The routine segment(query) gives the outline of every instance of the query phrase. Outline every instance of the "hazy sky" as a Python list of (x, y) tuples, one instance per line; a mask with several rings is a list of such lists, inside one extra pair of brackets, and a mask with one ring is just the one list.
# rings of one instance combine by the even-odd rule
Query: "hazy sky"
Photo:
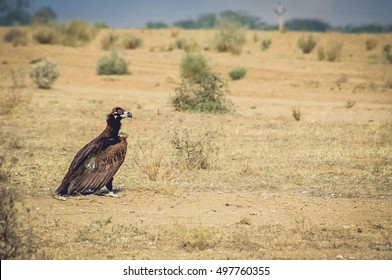
[[(90, 22), (103, 21), (112, 27), (141, 27), (148, 21), (161, 21), (171, 24), (175, 21), (182, 19), (196, 19), (199, 14), (210, 12), (218, 12), (229, 9), (234, 10), (244, 10), (253, 15), (258, 16), (264, 21), (271, 23), (277, 23), (277, 17), (273, 11), (279, 0), (196, 0), (192, 1), (180, 0), (143, 0), (139, 1), (133, 0), (108, 0), (104, 1), (82, 0), (32, 0), (31, 11), (35, 11), (42, 6), (50, 6), (57, 13), (59, 21), (64, 21), (76, 18), (80, 18)], [(315, 18), (323, 20), (334, 26), (353, 24), (373, 23), (392, 24), (392, 0), (283, 0), (282, 2), (286, 8), (285, 18)]]

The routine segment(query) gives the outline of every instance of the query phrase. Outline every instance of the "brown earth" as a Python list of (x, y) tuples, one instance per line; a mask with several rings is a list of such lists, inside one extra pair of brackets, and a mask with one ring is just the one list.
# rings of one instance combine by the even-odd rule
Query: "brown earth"
[[(216, 115), (175, 112), (168, 102), (180, 80), (179, 64), (184, 53), (181, 49), (165, 50), (175, 39), (172, 30), (131, 30), (143, 39), (143, 46), (135, 50), (119, 50), (128, 62), (132, 74), (124, 76), (97, 76), (95, 70), (97, 60), (108, 52), (101, 49), (100, 42), (107, 31), (102, 31), (92, 43), (78, 48), (30, 43), (22, 48), (0, 42), (0, 76), (3, 95), (11, 84), (8, 73), (13, 69), (28, 69), (30, 60), (49, 55), (59, 66), (61, 74), (51, 90), (40, 90), (31, 85), (21, 91), (25, 98), (22, 104), (7, 114), (0, 115), (1, 130), (0, 153), (4, 161), (0, 167), (10, 173), (9, 179), (0, 183), (16, 188), (22, 194), (24, 206), (30, 209), (30, 222), (44, 256), (53, 259), (392, 259), (392, 66), (382, 57), (382, 46), (392, 42), (391, 35), (376, 35), (314, 34), (318, 45), (310, 55), (303, 54), (296, 45), (301, 33), (248, 32), (246, 46), (240, 56), (201, 50), (213, 69), (225, 76), (235, 66), (245, 66), (249, 71), (243, 80), (227, 82), (231, 91), (228, 97), (234, 103), (235, 113)], [(134, 120), (123, 122), (122, 131), (129, 135), (129, 148), (126, 161), (116, 176), (114, 183), (119, 198), (96, 195), (70, 197), (65, 201), (56, 200), (53, 195), (76, 152), (104, 128), (106, 114), (117, 104), (133, 112)], [(185, 131), (196, 139), (207, 133), (211, 136), (210, 167), (204, 170), (187, 170), (176, 164), (179, 160), (171, 143), (176, 131)], [(316, 49), (330, 41), (339, 41), (343, 43), (341, 60), (336, 62), (318, 61)], [(208, 46), (213, 31), (177, 31), (179, 37), (194, 38), (201, 47)], [(135, 159), (145, 167), (160, 166), (157, 180), (152, 181), (136, 166)], [(377, 49), (370, 51), (365, 50), (365, 42), (369, 37), (378, 41)], [(272, 39), (272, 46), (264, 52), (260, 48), (260, 39)], [(294, 108), (301, 111), (301, 120), (297, 121), (291, 116)], [(354, 102), (353, 108), (346, 108), (349, 102)], [(0, 29), (1, 38), (7, 30)], [(130, 30), (115, 30), (120, 34)]]

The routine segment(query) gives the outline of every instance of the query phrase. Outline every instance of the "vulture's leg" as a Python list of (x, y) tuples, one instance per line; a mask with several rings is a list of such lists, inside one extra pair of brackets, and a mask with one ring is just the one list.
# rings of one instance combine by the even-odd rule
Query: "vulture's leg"
[(114, 195), (112, 183), (113, 179), (112, 177), (110, 180), (106, 185), (106, 187), (109, 191), (109, 195), (113, 197), (118, 197), (115, 193)]

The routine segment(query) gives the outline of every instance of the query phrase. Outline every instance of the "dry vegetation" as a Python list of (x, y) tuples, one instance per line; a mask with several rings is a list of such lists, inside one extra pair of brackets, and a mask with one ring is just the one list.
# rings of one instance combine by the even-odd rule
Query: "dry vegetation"
[[(102, 30), (91, 42), (73, 47), (58, 45), (40, 45), (32, 40), (16, 47), (5, 41), (0, 42), (0, 188), (2, 201), (11, 201), (1, 209), (1, 215), (9, 217), (14, 226), (12, 245), (23, 244), (12, 258), (95, 259), (392, 259), (392, 115), (392, 71), (382, 47), (392, 43), (392, 35), (347, 35), (331, 33), (312, 35), (315, 42), (326, 50), (330, 42), (340, 42), (339, 57), (334, 63), (320, 59), (316, 51), (304, 55), (297, 45), (302, 33), (245, 32), (247, 39), (240, 52), (217, 52), (210, 45), (214, 38), (214, 31), (179, 31), (175, 37), (172, 30), (131, 30), (132, 34), (144, 42), (136, 49), (120, 48), (117, 53), (127, 62), (133, 75), (113, 76), (97, 75), (96, 68), (99, 59), (110, 54), (101, 42), (118, 40), (130, 30)], [(53, 195), (76, 152), (103, 129), (105, 115), (116, 104), (132, 111), (134, 119), (123, 124), (123, 132), (128, 134), (129, 144), (127, 159), (114, 181), (119, 198), (93, 195), (69, 198), (65, 201), (55, 200)], [(176, 88), (181, 82), (180, 65), (186, 47), (169, 48), (180, 34), (184, 41), (196, 45), (216, 73), (227, 73), (239, 64), (248, 70), (244, 79), (226, 82), (230, 89), (228, 96), (235, 108), (224, 114), (176, 112), (170, 103)], [(10, 74), (15, 68), (27, 74), (30, 61), (49, 55), (58, 64), (61, 75), (48, 91), (33, 87), (24, 75)], [(262, 51), (256, 36), (270, 40), (268, 51)], [(33, 38), (35, 30), (23, 29), (28, 38)], [(1, 39), (10, 30), (2, 27), (0, 34)], [(379, 43), (367, 48), (370, 39)], [(15, 191), (19, 202), (12, 205)]]

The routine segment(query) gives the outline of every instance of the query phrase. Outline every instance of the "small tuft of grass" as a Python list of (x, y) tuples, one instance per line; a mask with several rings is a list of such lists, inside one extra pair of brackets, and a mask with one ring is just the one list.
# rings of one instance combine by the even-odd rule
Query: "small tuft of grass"
[(44, 58), (34, 61), (30, 68), (30, 76), (35, 84), (36, 84), (38, 88), (45, 89), (50, 89), (54, 83), (60, 75), (57, 64), (49, 57), (44, 57)]
[(219, 150), (217, 146), (213, 142), (213, 134), (208, 132), (204, 133), (201, 135), (192, 135), (187, 129), (180, 131), (176, 131), (172, 138), (171, 142), (176, 152), (178, 159), (178, 163), (182, 166), (189, 170), (200, 169), (209, 169), (212, 165), (213, 156), (217, 154)]
[(152, 181), (157, 181), (159, 178), (166, 179), (170, 178), (171, 173), (171, 169), (167, 168), (167, 166), (164, 161), (167, 150), (169, 143), (164, 147), (162, 145), (163, 139), (157, 139), (157, 134), (144, 141), (140, 140), (138, 136), (136, 145), (136, 149), (133, 154), (133, 160), (136, 165), (142, 173), (148, 177)]
[(104, 56), (99, 59), (97, 63), (97, 74), (100, 75), (126, 75), (130, 73), (128, 69), (128, 67), (127, 63), (123, 57), (119, 56), (118, 52), (116, 50), (112, 50), (109, 56)]
[(299, 107), (295, 108), (292, 108), (292, 114), (293, 118), (297, 121), (300, 121), (302, 115), (301, 111)]
[(247, 69), (243, 67), (234, 67), (229, 73), (230, 78), (233, 80), (239, 80), (244, 78), (247, 72)]
[(183, 225), (178, 225), (176, 228), (176, 235), (178, 235), (180, 239), (179, 242), (179, 247), (190, 250), (198, 249), (199, 250), (205, 250), (214, 247), (217, 242), (217, 231), (204, 225), (200, 225), (197, 227), (190, 228)]
[(352, 101), (353, 100), (348, 100), (345, 105), (345, 108), (348, 109), (349, 109), (355, 106), (356, 102)]
[(143, 43), (143, 40), (139, 37), (136, 36), (136, 35), (129, 33), (130, 34), (125, 34), (122, 39), (122, 44), (125, 49), (135, 49), (141, 47)]
[(308, 54), (312, 52), (312, 51), (315, 47), (316, 46), (316, 42), (313, 36), (311, 35), (310, 35), (307, 37), (301, 36), (298, 41), (298, 46), (302, 51), (304, 54)]
[(261, 42), (261, 50), (264, 51), (268, 50), (272, 43), (272, 40), (270, 39), (263, 39)]

